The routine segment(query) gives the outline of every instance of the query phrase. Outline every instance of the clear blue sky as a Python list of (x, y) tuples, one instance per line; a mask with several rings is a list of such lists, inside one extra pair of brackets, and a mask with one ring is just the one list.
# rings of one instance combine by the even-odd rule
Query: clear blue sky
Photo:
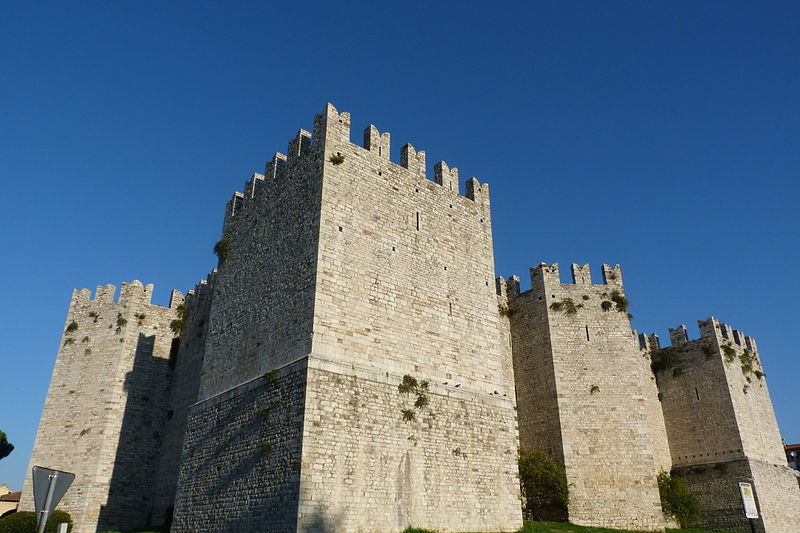
[(216, 264), (211, 245), (219, 238), (225, 200), (301, 127), (308, 129), (327, 100), (353, 116), (353, 141), (370, 122), (393, 135), (393, 161), (406, 141), (427, 152), (430, 165), (441, 159), (492, 186), (497, 275), (520, 274), (526, 287), (528, 267), (540, 262), (579, 263), (621, 263), (637, 330), (661, 333), (684, 322), (697, 337), (696, 320), (713, 315), (757, 338), (784, 439), (799, 442), (797, 333), (800, 136), (800, 4), (789, 2), (527, 2), (524, 8), (502, 3), (318, 3), (306, 1), (274, 4), (233, 2), (5, 2), (0, 17), (0, 155), (3, 303), (0, 307), (0, 426), (18, 448), (0, 463), (0, 483), (21, 487), (72, 289), (137, 279), (156, 284), (155, 302), (165, 304), (170, 288), (189, 289)]

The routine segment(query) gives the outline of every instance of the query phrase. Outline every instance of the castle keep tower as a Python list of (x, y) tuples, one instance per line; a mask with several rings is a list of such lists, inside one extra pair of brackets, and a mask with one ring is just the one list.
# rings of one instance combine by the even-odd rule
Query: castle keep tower
[(71, 513), (75, 524), (74, 533), (92, 533), (114, 529), (133, 529), (147, 527), (152, 502), (150, 489), (157, 464), (157, 455), (167, 414), (169, 378), (168, 363), (174, 336), (169, 323), (177, 318), (177, 307), (184, 301), (181, 293), (173, 290), (169, 308), (149, 304), (154, 286), (135, 282), (122, 284), (120, 299), (114, 300), (115, 286), (98, 287), (92, 299), (88, 289), (74, 290), (26, 478), (20, 510), (33, 510), (30, 467), (38, 465), (74, 472), (77, 478), (58, 507)]
[(545, 450), (565, 469), (570, 489), (568, 520), (577, 524), (655, 531), (664, 528), (656, 477), (660, 469), (669, 469), (669, 456), (655, 382), (651, 377), (648, 358), (640, 351), (630, 325), (620, 268), (603, 265), (603, 285), (592, 284), (588, 265), (572, 265), (573, 284), (561, 284), (558, 266), (542, 264), (531, 269), (532, 290), (520, 294), (518, 278), (512, 277), (507, 286), (507, 314), (510, 318), (519, 419), (520, 447), (530, 450)]
[(496, 303), (488, 187), (471, 178), (462, 197), (457, 169), (437, 163), (433, 181), (426, 179), (425, 153), (404, 145), (399, 165), (390, 161), (390, 136), (371, 126), (365, 130), (363, 147), (350, 143), (350, 116), (328, 105), (315, 121), (313, 133), (301, 130), (290, 143), (287, 155), (278, 154), (228, 203), (222, 240), (231, 247), (216, 276), (198, 402), (190, 411), (172, 531), (400, 531), (410, 526), (447, 531), (515, 531), (521, 526), (511, 354)]
[(796, 533), (800, 527), (797, 516), (800, 502), (797, 480), (786, 462), (781, 439), (755, 340), (713, 318), (699, 322), (701, 338), (689, 341), (685, 326), (670, 330), (671, 347), (659, 349), (657, 336), (639, 337), (643, 346), (653, 351), (653, 367), (658, 383), (675, 474), (683, 476), (692, 492), (698, 496), (704, 508), (699, 526), (750, 532), (737, 482), (749, 482), (753, 485), (760, 516), (756, 523), (756, 531), (771, 533)]

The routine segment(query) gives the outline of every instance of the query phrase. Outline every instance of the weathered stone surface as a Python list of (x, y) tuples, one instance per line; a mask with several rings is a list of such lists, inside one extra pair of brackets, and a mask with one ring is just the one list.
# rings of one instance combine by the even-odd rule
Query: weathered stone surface
[(650, 378), (649, 359), (639, 349), (627, 315), (620, 269), (604, 266), (604, 285), (592, 285), (588, 266), (573, 265), (573, 284), (561, 284), (557, 265), (542, 265), (531, 269), (532, 290), (519, 294), (517, 280), (512, 280), (507, 302), (512, 334), (521, 446), (530, 450), (546, 450), (565, 468), (570, 489), (569, 518), (572, 523), (641, 530), (663, 530), (664, 525), (656, 479), (660, 465), (656, 462), (653, 430), (663, 424), (659, 410), (646, 407), (657, 401), (657, 392)]
[[(98, 287), (93, 300), (88, 289), (74, 291), (29, 466), (38, 465), (76, 473), (76, 479), (59, 506), (72, 514), (76, 533), (141, 528), (149, 525), (152, 496), (150, 491), (155, 473), (167, 412), (170, 374), (168, 366), (173, 337), (169, 323), (176, 318), (176, 308), (184, 299), (175, 291), (169, 308), (151, 305), (152, 286), (135, 281), (123, 284), (119, 300), (114, 300), (115, 286)], [(33, 510), (30, 469), (23, 490), (20, 509)]]
[[(636, 337), (629, 325), (620, 268), (603, 265), (603, 284), (593, 285), (588, 266), (572, 265), (573, 284), (562, 284), (555, 264), (532, 268), (532, 290), (520, 294), (518, 278), (495, 280), (489, 188), (472, 177), (461, 186), (458, 169), (438, 161), (427, 179), (425, 153), (407, 144), (400, 149), (400, 165), (390, 161), (391, 136), (369, 125), (362, 146), (350, 142), (350, 116), (327, 104), (310, 131), (301, 130), (227, 204), (221, 242), (230, 249), (214, 272), (187, 295), (179, 344), (169, 328), (183, 299), (176, 291), (169, 309), (150, 305), (152, 287), (126, 283), (117, 302), (112, 285), (74, 294), (31, 462), (77, 472), (78, 479), (61, 506), (72, 513), (79, 533), (172, 524), (174, 532), (275, 531), (399, 532), (410, 526), (446, 531), (516, 531), (521, 523), (516, 447), (547, 450), (565, 469), (571, 486), (570, 519), (576, 523), (643, 530), (664, 529), (655, 476), (676, 466), (705, 505), (704, 526), (744, 531), (737, 481), (753, 482), (763, 517), (756, 526), (768, 533), (799, 532), (800, 491), (781, 454), (779, 435), (754, 340), (711, 319), (701, 323), (701, 339), (692, 342), (683, 326), (670, 331), (673, 348), (659, 352), (657, 335)], [(672, 353), (671, 367), (652, 375), (651, 351), (657, 363)], [(397, 387), (407, 376), (416, 378), (418, 388), (404, 392)], [(21, 508), (32, 508), (28, 479)]]
[(755, 340), (712, 318), (699, 322), (701, 337), (690, 341), (684, 326), (670, 330), (672, 346), (654, 352), (658, 387), (661, 394), (665, 422), (674, 468), (685, 475), (690, 487), (699, 497), (704, 508), (701, 525), (738, 531), (750, 531), (739, 492), (738, 482), (752, 482), (762, 517), (754, 522), (758, 530), (768, 533), (788, 533), (800, 530), (800, 491), (795, 477), (787, 465), (779, 432)]

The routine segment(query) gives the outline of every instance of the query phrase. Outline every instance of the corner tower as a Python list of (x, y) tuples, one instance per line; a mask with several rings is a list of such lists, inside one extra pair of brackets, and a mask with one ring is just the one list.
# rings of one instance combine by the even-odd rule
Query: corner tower
[(278, 154), (229, 202), (223, 234), (231, 249), (216, 278), (199, 400), (190, 415), (172, 531), (212, 530), (307, 531), (401, 531), (410, 526), (447, 531), (514, 531), (521, 527), (512, 372), (509, 349), (495, 300), (489, 188), (472, 177), (462, 193), (457, 170), (442, 162), (434, 166), (434, 181), (427, 179), (425, 154), (408, 144), (401, 149), (401, 164), (390, 161), (390, 135), (370, 126), (364, 132), (363, 147), (350, 142), (350, 116), (328, 105), (315, 119), (313, 133), (302, 130), (289, 143), (287, 155)]
[(758, 349), (754, 339), (711, 317), (699, 322), (700, 338), (689, 340), (685, 325), (670, 330), (671, 347), (659, 348), (657, 336), (640, 337), (641, 344), (652, 351), (653, 367), (657, 379), (674, 467), (673, 474), (683, 476), (692, 492), (699, 498), (704, 509), (698, 527), (718, 528), (746, 532), (750, 530), (739, 491), (738, 482), (751, 482), (761, 517), (753, 524), (760, 533), (792, 533), (798, 530), (797, 511), (800, 507), (800, 490), (795, 476), (787, 464)]
[(568, 519), (577, 524), (661, 532), (665, 526), (656, 480), (659, 470), (669, 466), (669, 457), (655, 383), (650, 374), (648, 357), (640, 351), (630, 324), (620, 268), (603, 265), (603, 285), (592, 284), (588, 265), (572, 265), (573, 284), (561, 284), (557, 265), (542, 264), (531, 269), (532, 290), (519, 293), (519, 280), (515, 276), (506, 284), (508, 304), (505, 312), (510, 318), (521, 446), (529, 450), (545, 450), (564, 467), (570, 488)]
[[(170, 378), (169, 360), (174, 338), (170, 325), (177, 317), (177, 309), (184, 299), (181, 293), (173, 290), (169, 308), (150, 304), (153, 286), (135, 281), (123, 284), (118, 300), (114, 299), (116, 289), (113, 285), (99, 286), (92, 299), (90, 289), (74, 290), (29, 466), (38, 465), (76, 473), (76, 480), (59, 505), (73, 516), (75, 533), (93, 533), (97, 531), (138, 529), (149, 526), (153, 497), (150, 489), (157, 470), (157, 459), (167, 418)], [(25, 481), (20, 509), (34, 510), (30, 469)]]

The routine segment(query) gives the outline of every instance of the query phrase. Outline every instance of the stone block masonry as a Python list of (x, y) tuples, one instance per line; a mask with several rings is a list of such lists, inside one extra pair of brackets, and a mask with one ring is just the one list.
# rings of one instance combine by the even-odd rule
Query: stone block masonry
[(663, 425), (654, 382), (650, 379), (649, 360), (639, 349), (630, 325), (620, 268), (603, 265), (604, 285), (592, 284), (588, 265), (572, 265), (573, 284), (561, 284), (558, 266), (542, 264), (531, 270), (532, 290), (520, 294), (518, 279), (512, 278), (507, 291), (514, 359), (521, 447), (530, 450), (545, 450), (564, 467), (570, 487), (569, 520), (578, 524), (653, 531), (663, 530), (665, 523), (661, 510), (656, 478), (660, 467), (666, 458), (656, 459), (655, 437), (663, 436)]
[[(391, 135), (370, 124), (359, 144), (351, 142), (351, 116), (327, 104), (309, 131), (302, 129), (231, 197), (225, 208), (218, 267), (185, 298), (175, 291), (169, 308), (150, 305), (151, 285), (125, 284), (117, 301), (112, 286), (74, 292), (31, 462), (75, 472), (79, 476), (61, 506), (72, 513), (79, 533), (169, 525), (174, 533), (257, 532), (397, 533), (411, 526), (446, 532), (515, 532), (523, 525), (517, 462), (517, 447), (546, 450), (564, 467), (571, 488), (568, 518), (578, 524), (658, 531), (665, 527), (656, 484), (657, 473), (676, 467), (707, 507), (703, 525), (743, 531), (736, 481), (752, 481), (763, 518), (757, 526), (766, 533), (797, 533), (800, 492), (779, 451), (780, 440), (755, 341), (711, 319), (701, 323), (702, 340), (690, 341), (683, 326), (671, 331), (673, 347), (661, 351), (656, 335), (637, 337), (631, 330), (620, 267), (603, 266), (603, 284), (592, 284), (589, 266), (572, 265), (573, 284), (561, 283), (557, 264), (532, 268), (532, 290), (521, 293), (518, 278), (495, 278), (489, 186), (472, 177), (462, 184), (459, 169), (439, 160), (428, 177), (426, 152), (402, 145), (399, 164), (391, 161)], [(23, 508), (32, 508), (29, 479), (24, 487)], [(170, 327), (182, 312), (180, 337), (175, 340)]]
[[(241, 501), (280, 502), (280, 509), (294, 508), (297, 531), (328, 531), (332, 519), (338, 531), (400, 531), (410, 526), (431, 527), (444, 531), (515, 531), (521, 524), (516, 459), (516, 435), (511, 360), (495, 295), (488, 188), (473, 178), (467, 182), (466, 196), (461, 196), (457, 170), (442, 162), (435, 165), (434, 182), (425, 178), (425, 154), (406, 144), (399, 164), (389, 161), (390, 135), (370, 126), (365, 130), (363, 147), (350, 143), (350, 117), (329, 105), (315, 120), (312, 133), (302, 130), (289, 142), (287, 155), (278, 154), (228, 202), (222, 237), (230, 242), (230, 253), (215, 277), (197, 407), (190, 414), (177, 499), (175, 530), (283, 530), (291, 526), (290, 518), (263, 520), (272, 514), (262, 504), (242, 505)], [(201, 422), (217, 416), (203, 406), (229, 410), (225, 420), (238, 420), (248, 401), (245, 392), (265, 374), (305, 364), (305, 409), (297, 415), (301, 454), (297, 480), (283, 476), (279, 489), (259, 472), (260, 465), (242, 460), (258, 450), (237, 425), (222, 425), (203, 435)], [(195, 482), (194, 457), (206, 458), (218, 432), (226, 437), (239, 431), (236, 479), (260, 479), (254, 486), (233, 482), (223, 487)], [(402, 417), (403, 403), (396, 388), (406, 374), (431, 383), (430, 400), (441, 398), (412, 432)], [(213, 501), (213, 517), (201, 504)], [(225, 448), (215, 448), (224, 460)]]
[[(114, 299), (115, 289), (113, 285), (98, 287), (92, 300), (89, 289), (74, 291), (29, 466), (39, 465), (76, 473), (76, 479), (59, 506), (73, 515), (75, 533), (141, 528), (149, 525), (152, 500), (150, 489), (154, 477), (166, 419), (170, 377), (168, 362), (174, 336), (169, 324), (177, 317), (176, 309), (183, 301), (183, 295), (173, 290), (169, 308), (149, 304), (153, 286), (135, 282), (122, 284), (119, 300)], [(22, 510), (33, 510), (30, 469), (23, 489)]]
[(712, 317), (698, 322), (701, 337), (690, 341), (685, 325), (670, 330), (671, 346), (660, 348), (657, 337), (640, 335), (641, 346), (652, 350), (653, 366), (662, 400), (665, 423), (675, 472), (684, 475), (690, 487), (698, 496), (704, 508), (701, 525), (745, 532), (750, 531), (738, 490), (738, 482), (745, 481), (753, 484), (761, 516), (756, 522), (757, 530), (769, 533), (790, 533), (800, 530), (797, 511), (800, 507), (800, 494), (795, 476), (787, 465), (757, 346), (754, 339)]
[(304, 360), (259, 377), (196, 405), (191, 409), (184, 445), (172, 532), (210, 532), (215, 531), (258, 532), (280, 532), (297, 531), (299, 484), (306, 384), (306, 364)]

